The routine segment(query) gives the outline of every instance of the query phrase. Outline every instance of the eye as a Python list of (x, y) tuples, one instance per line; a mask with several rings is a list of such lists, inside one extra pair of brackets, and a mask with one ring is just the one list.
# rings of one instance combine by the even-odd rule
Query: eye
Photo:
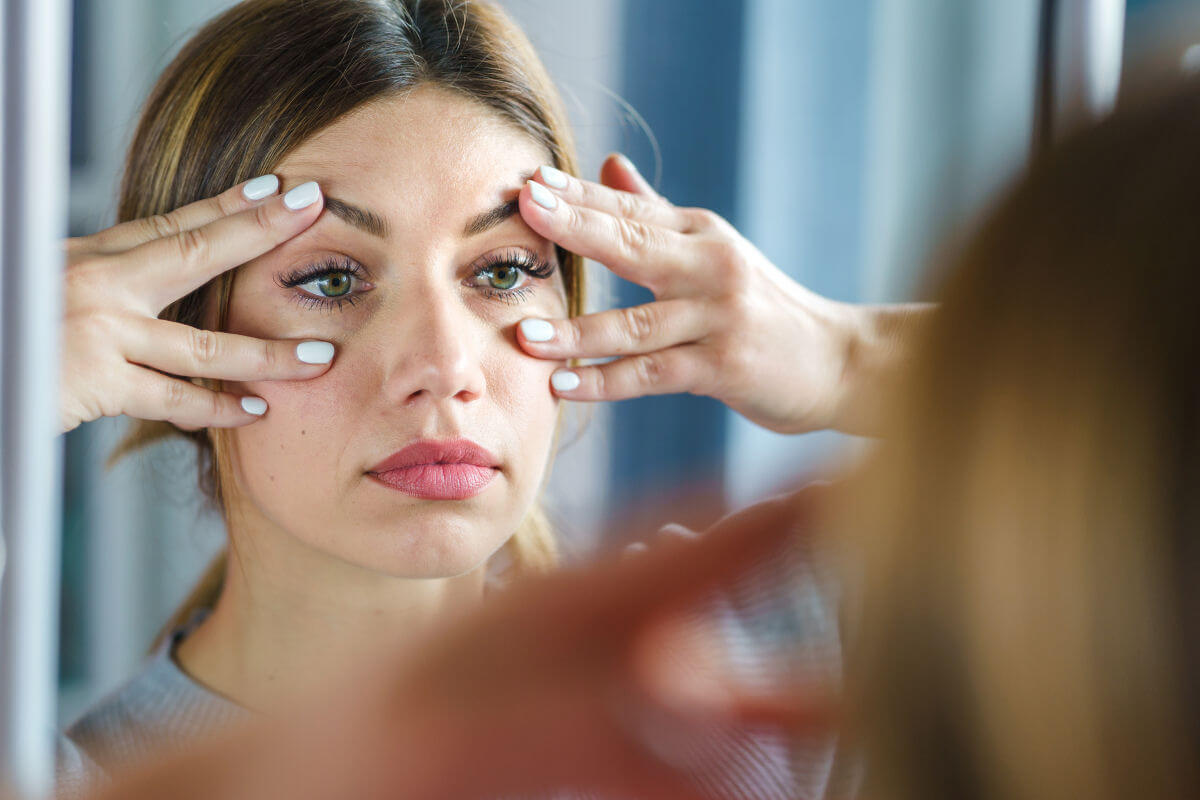
[(340, 307), (346, 303), (353, 305), (363, 293), (374, 287), (364, 279), (365, 268), (346, 257), (333, 257), (299, 269), (288, 275), (279, 276), (275, 282), (282, 287), (300, 289), (294, 295), (296, 301), (308, 306), (329, 308)]
[(516, 249), (503, 253), (489, 254), (475, 270), (467, 282), (470, 285), (482, 289), (486, 296), (512, 303), (521, 302), (532, 289), (529, 285), (533, 278), (544, 279), (552, 276), (557, 266), (546, 261), (532, 252), (522, 249)]
[(352, 288), (354, 277), (347, 272), (333, 271), (324, 274), (319, 277), (300, 285), (300, 287), (313, 294), (319, 294), (325, 297), (335, 298), (348, 294)]
[(505, 291), (515, 289), (519, 283), (523, 284), (526, 274), (516, 264), (502, 264), (491, 268), (480, 276), (488, 280), (490, 286), (495, 289)]

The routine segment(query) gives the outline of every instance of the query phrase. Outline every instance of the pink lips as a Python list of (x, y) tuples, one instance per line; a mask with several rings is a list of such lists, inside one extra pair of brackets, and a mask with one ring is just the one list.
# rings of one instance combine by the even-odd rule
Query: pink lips
[(409, 445), (373, 467), (368, 474), (385, 485), (421, 499), (436, 500), (461, 500), (470, 498), (481, 492), (491, 483), (498, 471), (498, 461), (485, 449), (467, 439), (444, 441), (423, 440)]

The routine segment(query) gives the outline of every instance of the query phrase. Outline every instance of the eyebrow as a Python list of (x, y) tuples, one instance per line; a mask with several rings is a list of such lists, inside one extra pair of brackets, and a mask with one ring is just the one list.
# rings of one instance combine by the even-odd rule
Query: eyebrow
[(325, 208), (339, 218), (351, 225), (377, 237), (383, 238), (387, 236), (388, 227), (385, 219), (378, 214), (333, 197), (326, 196), (325, 201)]
[[(326, 196), (325, 201), (325, 208), (339, 218), (351, 225), (377, 237), (384, 238), (388, 235), (388, 226), (386, 220), (380, 215), (337, 198)], [(519, 213), (519, 199), (512, 199), (474, 217), (464, 229), (464, 235), (470, 236), (478, 235), (491, 229)]]
[(464, 229), (464, 234), (468, 236), (478, 235), (498, 225), (518, 213), (519, 209), (518, 200), (514, 199), (501, 204), (490, 210), (477, 215)]

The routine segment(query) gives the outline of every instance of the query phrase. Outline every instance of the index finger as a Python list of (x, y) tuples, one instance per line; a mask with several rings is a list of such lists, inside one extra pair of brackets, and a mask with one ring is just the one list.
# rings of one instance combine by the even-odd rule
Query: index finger
[(72, 250), (99, 255), (106, 255), (122, 252), (150, 241), (176, 235), (202, 226), (221, 218), (246, 210), (278, 192), (279, 180), (274, 174), (267, 174), (239, 184), (215, 196), (185, 205), (169, 213), (155, 215), (125, 222), (91, 235), (74, 240)]
[(122, 256), (122, 268), (130, 270), (130, 286), (146, 287), (151, 315), (156, 315), (170, 303), (194, 290), (221, 273), (266, 253), (305, 230), (316, 221), (323, 207), (322, 195), (316, 182), (306, 182), (290, 190), (283, 196), (200, 227), (142, 244)]

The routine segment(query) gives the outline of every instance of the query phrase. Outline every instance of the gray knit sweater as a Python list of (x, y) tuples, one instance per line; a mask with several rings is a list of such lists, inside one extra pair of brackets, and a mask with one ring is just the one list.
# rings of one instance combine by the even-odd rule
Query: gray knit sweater
[(57, 774), (60, 791), (75, 797), (86, 787), (101, 781), (121, 766), (135, 763), (164, 750), (178, 748), (190, 741), (214, 733), (249, 716), (248, 711), (198, 683), (184, 672), (174, 660), (173, 653), (178, 645), (203, 618), (199, 615), (192, 623), (168, 636), (135, 676), (73, 723), (60, 740)]

